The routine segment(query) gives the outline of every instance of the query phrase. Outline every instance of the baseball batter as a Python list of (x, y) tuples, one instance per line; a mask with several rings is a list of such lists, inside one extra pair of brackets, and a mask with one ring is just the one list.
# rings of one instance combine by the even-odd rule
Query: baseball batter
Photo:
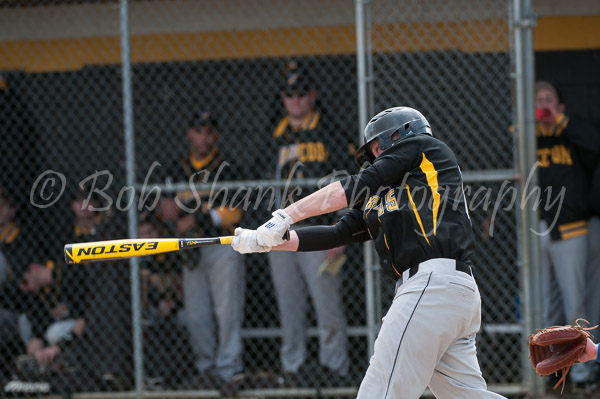
[[(383, 111), (371, 119), (364, 131), (365, 144), (356, 152), (356, 162), (361, 166), (370, 163), (361, 173), (331, 184), (285, 208), (274, 212), (272, 218), (256, 230), (236, 229), (232, 247), (240, 253), (265, 252), (272, 250), (305, 251), (323, 250), (350, 243), (374, 240), (384, 272), (398, 282), (394, 300), (382, 324), (368, 369), (359, 389), (358, 398), (367, 399), (418, 398), (428, 386), (437, 398), (502, 398), (487, 389), (476, 358), (475, 334), (480, 328), (480, 297), (470, 261), (474, 240), (463, 191), (461, 173), (454, 154), (444, 143), (434, 138), (429, 123), (419, 111), (407, 107), (398, 107)], [(346, 207), (351, 209), (335, 225), (303, 227), (291, 232), (289, 242), (282, 238), (292, 224), (310, 217), (335, 211)]]

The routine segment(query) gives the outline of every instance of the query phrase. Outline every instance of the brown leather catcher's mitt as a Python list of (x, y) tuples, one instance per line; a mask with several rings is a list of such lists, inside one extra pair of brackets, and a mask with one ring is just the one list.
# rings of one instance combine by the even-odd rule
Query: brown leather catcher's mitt
[(538, 329), (536, 334), (529, 335), (529, 348), (532, 365), (537, 374), (541, 376), (547, 376), (562, 371), (562, 375), (560, 379), (554, 387), (555, 390), (562, 382), (564, 390), (565, 377), (573, 364), (578, 363), (578, 359), (585, 350), (588, 337), (593, 339), (593, 335), (589, 331), (597, 327), (586, 328), (579, 322), (584, 322), (588, 324), (587, 320), (581, 319), (577, 319), (575, 325), (555, 326), (542, 329)]

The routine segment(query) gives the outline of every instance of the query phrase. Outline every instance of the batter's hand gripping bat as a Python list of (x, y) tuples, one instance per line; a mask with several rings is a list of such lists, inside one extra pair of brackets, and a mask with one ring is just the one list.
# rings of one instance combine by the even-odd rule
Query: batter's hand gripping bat
[(222, 237), (187, 239), (170, 238), (144, 239), (127, 239), (81, 243), (70, 244), (66, 244), (64, 248), (65, 262), (71, 264), (112, 260), (158, 254), (177, 251), (188, 249), (220, 244), (230, 244), (234, 236), (222, 236)]

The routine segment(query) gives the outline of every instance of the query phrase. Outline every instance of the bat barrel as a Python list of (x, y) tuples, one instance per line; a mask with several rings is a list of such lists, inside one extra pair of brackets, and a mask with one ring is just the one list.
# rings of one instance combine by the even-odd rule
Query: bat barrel
[(161, 239), (129, 239), (106, 241), (70, 244), (66, 244), (64, 248), (65, 262), (71, 264), (121, 259), (142, 256), (153, 255), (187, 249), (211, 245), (224, 244), (231, 244), (232, 236), (221, 237), (190, 239), (167, 238)]
[(169, 239), (129, 239), (91, 242), (85, 243), (67, 244), (64, 248), (65, 259), (67, 263), (78, 263), (111, 260), (158, 254), (180, 250), (180, 240), (175, 238)]

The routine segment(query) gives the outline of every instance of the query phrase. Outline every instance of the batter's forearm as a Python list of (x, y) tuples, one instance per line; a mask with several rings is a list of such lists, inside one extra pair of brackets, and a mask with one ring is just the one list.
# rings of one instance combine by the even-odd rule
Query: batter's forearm
[(284, 241), (284, 243), (280, 245), (273, 247), (272, 246), (272, 250), (281, 251), (291, 251), (296, 252), (298, 248), (299, 242), (298, 236), (296, 232), (296, 231), (291, 230), (293, 231), (290, 231), (290, 235), (289, 240)]
[(340, 182), (334, 182), (306, 197), (283, 209), (292, 219), (294, 223), (308, 218), (333, 212), (344, 208), (348, 206), (345, 192)]

